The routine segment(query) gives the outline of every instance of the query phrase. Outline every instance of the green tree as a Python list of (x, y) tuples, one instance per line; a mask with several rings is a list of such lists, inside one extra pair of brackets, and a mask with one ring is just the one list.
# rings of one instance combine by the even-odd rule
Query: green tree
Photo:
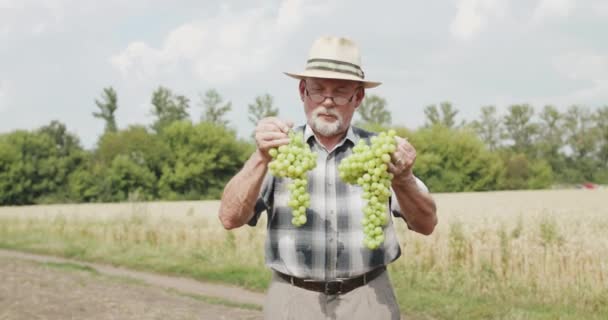
[(598, 142), (599, 146), (598, 153), (598, 157), (604, 169), (608, 168), (608, 104), (598, 109), (594, 115), (595, 126), (597, 130), (598, 134)]
[[(437, 125), (420, 129), (413, 134), (409, 135), (408, 139), (417, 150), (417, 158), (414, 168), (414, 173), (424, 181), (433, 192), (477, 191), (494, 190), (499, 186), (503, 171), (503, 166), (498, 155), (487, 150), (483, 142), (472, 131), (463, 129), (450, 129), (440, 125)], [(408, 135), (407, 132), (398, 135)]]
[(367, 123), (357, 122), (355, 125), (365, 130), (372, 132), (378, 133), (382, 131), (386, 131), (392, 128), (389, 126), (369, 122)]
[[(160, 178), (164, 164), (172, 157), (171, 152), (160, 136), (152, 133), (145, 127), (141, 125), (131, 125), (127, 129), (103, 135), (98, 142), (98, 146), (94, 154), (95, 164), (85, 172), (78, 173), (79, 180), (74, 182), (73, 190), (79, 190), (83, 194), (87, 194), (87, 201), (122, 201), (128, 199), (144, 199), (149, 200), (158, 198), (157, 182)], [(139, 169), (131, 173), (125, 172), (135, 166)], [(90, 182), (97, 180), (96, 185), (91, 185)], [(119, 182), (119, 178), (126, 179)]]
[(78, 153), (77, 156), (80, 156), (80, 154), (83, 150), (80, 144), (79, 138), (75, 134), (68, 132), (67, 127), (62, 123), (56, 120), (52, 120), (49, 125), (43, 126), (36, 131), (41, 134), (46, 135), (51, 138), (52, 143), (53, 142), (58, 154), (62, 156), (67, 156), (73, 154)]
[(32, 185), (31, 177), (34, 173), (35, 169), (29, 159), (29, 153), (33, 153), (37, 144), (29, 141), (35, 139), (32, 134), (24, 130), (20, 130), (5, 134), (0, 136), (0, 205), (14, 205), (29, 204), (33, 203), (36, 196), (31, 193)]
[(195, 125), (189, 122), (182, 121), (174, 123), (167, 127), (162, 136), (172, 155), (163, 166), (162, 175), (158, 183), (160, 195), (164, 199), (198, 199), (219, 198), (225, 184), (242, 166), (253, 150), (253, 145), (237, 140), (235, 132), (223, 126), (205, 121)]
[(536, 159), (532, 161), (530, 168), (530, 173), (531, 177), (527, 182), (527, 189), (545, 189), (550, 187), (554, 182), (554, 174), (552, 169), (550, 165), (546, 160), (542, 159)]
[(256, 97), (254, 103), (248, 105), (249, 119), (254, 126), (262, 119), (268, 117), (277, 116), (279, 112), (278, 108), (273, 106), (273, 97), (269, 94), (264, 94), (264, 95)]
[(47, 142), (47, 158), (39, 161), (37, 170), (41, 180), (41, 186), (44, 185), (46, 190), (41, 192), (35, 202), (38, 203), (50, 203), (67, 202), (71, 201), (68, 192), (68, 183), (71, 173), (86, 164), (87, 154), (80, 144), (79, 138), (74, 134), (69, 132), (64, 124), (54, 119), (49, 125), (43, 126), (34, 132), (35, 135), (41, 136), (42, 140)]
[(101, 137), (98, 143), (98, 146), (95, 152), (95, 158), (102, 163), (103, 167), (109, 167), (117, 156), (126, 156), (132, 161), (147, 168), (158, 178), (160, 177), (163, 164), (172, 156), (168, 147), (159, 136), (150, 133), (146, 127), (139, 125), (132, 125), (125, 130), (121, 130), (115, 133), (107, 134)]
[(501, 189), (513, 190), (524, 189), (540, 189), (550, 187), (553, 182), (553, 173), (549, 164), (544, 159), (530, 160), (525, 153), (516, 153), (509, 151), (502, 152), (502, 157), (504, 164), (504, 176), (499, 187)]
[(111, 187), (106, 184), (106, 168), (101, 165), (101, 163), (94, 161), (91, 154), (87, 154), (88, 161), (85, 161), (84, 165), (78, 168), (70, 174), (68, 182), (68, 194), (71, 201), (78, 202), (107, 202), (112, 201)]
[(566, 141), (571, 149), (575, 160), (580, 160), (586, 157), (591, 156), (595, 148), (597, 142), (593, 125), (593, 119), (589, 108), (574, 105), (569, 108), (564, 116), (564, 126), (566, 133)]
[(533, 153), (534, 149), (533, 146), (539, 130), (538, 124), (532, 122), (532, 118), (534, 114), (534, 108), (526, 103), (521, 105), (513, 105), (509, 106), (508, 111), (503, 120), (506, 136), (509, 139), (513, 142), (512, 149), (516, 152), (522, 152), (528, 155)]
[(426, 116), (427, 120), (426, 126), (441, 125), (448, 128), (455, 128), (456, 125), (455, 118), (458, 113), (458, 110), (454, 109), (450, 102), (441, 102), (439, 108), (435, 104), (425, 107), (424, 112)]
[(557, 109), (557, 108), (551, 105), (547, 105), (543, 109), (539, 116), (541, 120), (539, 127), (539, 138), (542, 152), (545, 158), (555, 157), (559, 154), (559, 150), (563, 147), (563, 135), (562, 116)]
[(592, 115), (590, 108), (574, 105), (568, 109), (564, 115), (564, 120), (565, 140), (569, 150), (569, 154), (566, 159), (566, 167), (564, 175), (567, 182), (578, 183), (587, 181), (596, 182), (597, 169), (599, 163), (595, 156), (598, 140), (598, 132), (594, 126)]
[(387, 126), (391, 124), (391, 115), (387, 108), (387, 101), (383, 98), (379, 96), (375, 95), (369, 95), (365, 97), (365, 98), (357, 109), (357, 114), (361, 117), (362, 123), (358, 123), (359, 126), (368, 125)]
[(175, 95), (168, 89), (161, 86), (157, 90), (153, 92), (151, 103), (153, 107), (152, 112), (156, 119), (152, 126), (153, 129), (157, 132), (161, 132), (167, 126), (176, 121), (184, 120), (188, 118), (189, 99), (181, 95)]
[(477, 134), (490, 150), (493, 151), (497, 149), (504, 134), (502, 125), (500, 120), (497, 115), (496, 106), (485, 106), (481, 108), (481, 115), (479, 120), (473, 121), (472, 126), (477, 133)]
[(70, 174), (78, 169), (83, 164), (85, 157), (85, 152), (80, 146), (76, 136), (68, 132), (63, 124), (53, 120), (50, 124), (32, 132), (20, 130), (0, 136), (0, 204), (9, 205), (17, 205), (69, 201), (68, 197), (67, 186)]
[(204, 96), (199, 95), (201, 102), (199, 105), (204, 109), (203, 113), (201, 117), (201, 121), (206, 122), (204, 121), (220, 124), (225, 126), (228, 124), (228, 120), (225, 120), (224, 117), (226, 113), (230, 111), (232, 107), (232, 103), (230, 102), (223, 104), (223, 99), (219, 93), (215, 89), (211, 89), (206, 92)]
[(156, 184), (156, 177), (147, 167), (142, 165), (139, 161), (126, 155), (117, 155), (113, 160), (105, 175), (105, 184), (111, 191), (111, 195), (108, 201), (122, 201), (130, 199), (141, 200), (148, 200), (152, 199), (155, 192)]
[(564, 144), (563, 137), (564, 133), (563, 124), (563, 118), (557, 108), (551, 105), (546, 105), (543, 109), (539, 116), (540, 120), (539, 125), (539, 132), (537, 145), (539, 152), (541, 158), (546, 160), (550, 165), (553, 171), (557, 174), (563, 170), (565, 166), (565, 160), (563, 155), (560, 150), (563, 148)]
[(102, 118), (105, 122), (105, 127), (104, 132), (116, 132), (117, 128), (115, 116), (114, 114), (118, 107), (117, 102), (117, 95), (115, 91), (112, 87), (103, 88), (103, 92), (100, 100), (95, 99), (95, 103), (100, 110), (99, 112), (93, 112), (93, 116), (96, 118)]

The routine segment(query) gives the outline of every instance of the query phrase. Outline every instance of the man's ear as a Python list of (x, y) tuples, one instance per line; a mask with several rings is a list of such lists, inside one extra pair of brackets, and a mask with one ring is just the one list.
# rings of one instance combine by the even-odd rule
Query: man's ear
[(365, 97), (365, 88), (361, 87), (357, 90), (356, 97), (356, 104), (355, 109), (359, 107), (359, 106), (362, 102)]
[(303, 78), (299, 83), (299, 91), (301, 99), (301, 101), (304, 101), (305, 95), (306, 82)]

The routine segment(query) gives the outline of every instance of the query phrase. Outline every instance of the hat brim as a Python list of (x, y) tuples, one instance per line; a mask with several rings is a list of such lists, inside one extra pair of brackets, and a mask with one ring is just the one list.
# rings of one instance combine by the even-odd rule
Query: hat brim
[(301, 73), (292, 73), (284, 72), (286, 75), (296, 79), (315, 78), (347, 80), (361, 82), (364, 88), (373, 88), (379, 86), (382, 82), (367, 81), (353, 75), (336, 72), (323, 70), (306, 70)]

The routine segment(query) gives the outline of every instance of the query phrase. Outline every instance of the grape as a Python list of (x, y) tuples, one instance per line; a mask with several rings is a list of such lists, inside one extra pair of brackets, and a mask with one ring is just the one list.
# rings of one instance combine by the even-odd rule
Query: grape
[(387, 224), (388, 220), (386, 209), (387, 202), (391, 194), (390, 187), (393, 175), (387, 171), (388, 169), (387, 163), (391, 160), (390, 154), (396, 150), (396, 141), (395, 139), (396, 133), (393, 129), (386, 132), (382, 132), (371, 138), (371, 145), (369, 145), (362, 139), (353, 147), (353, 151), (351, 155), (341, 161), (338, 167), (340, 178), (347, 183), (361, 186), (363, 190), (362, 198), (367, 202), (363, 209), (364, 217), (361, 222), (363, 227), (364, 235), (364, 244), (370, 249), (377, 249), (384, 241), (383, 227)]
[(296, 133), (290, 130), (289, 134), (290, 142), (277, 148), (273, 148), (268, 151), (273, 160), (269, 163), (268, 167), (271, 174), (277, 177), (289, 178), (291, 180), (287, 187), (291, 196), (287, 204), (292, 210), (292, 225), (299, 226), (306, 224), (306, 209), (310, 204), (310, 196), (307, 191), (307, 177), (306, 173), (311, 170), (316, 166), (316, 154), (311, 151), (309, 146), (304, 141), (302, 133)]

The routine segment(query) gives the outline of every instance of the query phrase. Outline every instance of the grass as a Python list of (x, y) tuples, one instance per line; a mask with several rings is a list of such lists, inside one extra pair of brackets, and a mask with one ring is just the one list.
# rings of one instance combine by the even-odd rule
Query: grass
[[(400, 305), (404, 313), (415, 319), (608, 319), (608, 235), (604, 232), (608, 227), (608, 210), (604, 204), (608, 192), (601, 190), (587, 192), (571, 191), (462, 194), (436, 195), (439, 210), (440, 224), (433, 236), (425, 237), (405, 230), (402, 223), (398, 224), (403, 256), (389, 267)], [(113, 205), (104, 207), (117, 212), (111, 214), (103, 211), (104, 206), (34, 207), (5, 213), (0, 209), (0, 247), (50, 254), (129, 267), (135, 269), (192, 277), (200, 280), (233, 284), (261, 292), (269, 285), (270, 273), (263, 264), (264, 220), (255, 228), (245, 227), (229, 232), (222, 229), (213, 213), (181, 206), (180, 210), (158, 209), (159, 205), (140, 203), (120, 211)]]
[[(99, 262), (128, 267), (137, 270), (152, 271), (165, 274), (186, 276), (199, 280), (222, 283), (227, 283), (258, 291), (262, 291), (266, 288), (270, 278), (270, 272), (264, 267), (259, 257), (257, 265), (243, 264), (235, 251), (231, 252), (227, 251), (226, 244), (221, 241), (219, 243), (198, 248), (187, 248), (176, 245), (154, 245), (144, 242), (127, 243), (120, 241), (112, 241), (108, 242), (95, 239), (91, 236), (83, 236), (82, 230), (90, 230), (91, 226), (82, 225), (80, 230), (74, 236), (63, 228), (64, 236), (50, 233), (44, 221), (28, 221), (20, 231), (14, 230), (10, 233), (0, 235), (0, 247), (65, 257), (86, 261)], [(18, 225), (17, 220), (7, 224)]]
[(419, 275), (413, 280), (410, 273), (403, 275), (392, 266), (391, 275), (395, 285), (396, 294), (399, 298), (400, 304), (404, 312), (412, 313), (423, 319), (580, 319), (605, 319), (607, 314), (605, 306), (608, 297), (605, 293), (603, 298), (598, 297), (594, 307), (589, 308), (578, 306), (574, 303), (560, 303), (544, 301), (533, 294), (528, 287), (519, 287), (505, 288), (484, 294), (470, 290), (470, 280), (466, 280), (466, 275), (452, 275), (460, 285), (454, 285), (449, 289), (437, 283), (437, 277), (430, 275)]
[(44, 263), (40, 263), (41, 266), (62, 270), (74, 271), (87, 272), (93, 274), (98, 274), (97, 270), (91, 267), (84, 265), (73, 263), (61, 263), (51, 262), (48, 262)]
[[(148, 284), (141, 280), (128, 277), (102, 275), (95, 269), (88, 266), (75, 263), (67, 263), (45, 262), (43, 263), (37, 263), (41, 266), (70, 272), (86, 272), (98, 277), (101, 277), (122, 283), (147, 286)], [(262, 310), (261, 306), (244, 303), (237, 303), (226, 299), (182, 292), (167, 287), (166, 291), (171, 293), (190, 298), (210, 304), (221, 305), (229, 307), (252, 310)]]
[(166, 289), (170, 292), (183, 296), (188, 297), (210, 304), (222, 305), (224, 306), (243, 309), (262, 311), (262, 307), (258, 305), (242, 303), (236, 303), (229, 300), (215, 297), (210, 297), (201, 295), (179, 292), (172, 289)]

